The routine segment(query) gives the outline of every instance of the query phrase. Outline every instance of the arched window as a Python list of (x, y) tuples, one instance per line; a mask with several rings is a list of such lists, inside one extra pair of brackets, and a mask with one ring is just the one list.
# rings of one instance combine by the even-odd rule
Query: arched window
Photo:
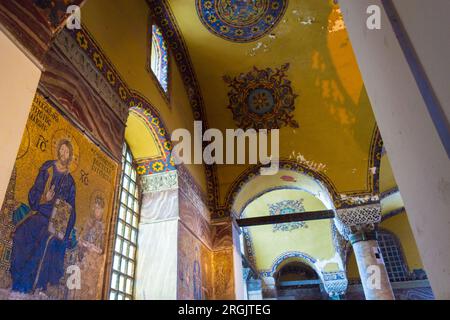
[(167, 97), (169, 90), (169, 58), (167, 44), (164, 38), (160, 28), (155, 24), (151, 24), (151, 45), (149, 67), (150, 70), (157, 80), (162, 90)]
[(402, 251), (399, 243), (396, 237), (391, 233), (382, 229), (377, 232), (377, 238), (378, 242), (385, 264), (388, 275), (391, 282), (396, 282), (407, 281), (409, 278), (408, 269), (404, 260)]
[(139, 211), (139, 187), (137, 183), (137, 174), (133, 164), (133, 157), (127, 144), (124, 144), (122, 155), (122, 171), (120, 195), (120, 201), (114, 248), (110, 290), (110, 300), (133, 300), (135, 276), (136, 257), (138, 234), (138, 225), (140, 216)]

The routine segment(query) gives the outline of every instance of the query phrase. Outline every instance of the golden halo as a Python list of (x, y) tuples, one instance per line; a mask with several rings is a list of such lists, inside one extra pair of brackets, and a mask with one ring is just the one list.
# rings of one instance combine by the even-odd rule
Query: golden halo
[(66, 130), (64, 129), (60, 129), (55, 132), (52, 137), (52, 154), (55, 160), (59, 159), (58, 158), (58, 152), (57, 147), (61, 140), (65, 140), (69, 141), (72, 146), (73, 151), (73, 155), (72, 160), (69, 166), (69, 171), (72, 172), (76, 171), (78, 167), (80, 159), (79, 145), (73, 135)]
[(96, 190), (91, 194), (90, 199), (90, 209), (92, 210), (95, 206), (95, 201), (97, 197), (101, 197), (104, 201), (104, 213), (108, 212), (108, 203), (106, 195), (103, 191), (97, 190)]

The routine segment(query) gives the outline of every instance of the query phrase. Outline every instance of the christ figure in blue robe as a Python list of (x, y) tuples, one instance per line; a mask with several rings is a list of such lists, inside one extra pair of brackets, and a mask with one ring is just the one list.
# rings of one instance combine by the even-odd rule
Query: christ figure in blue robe
[[(12, 291), (24, 293), (32, 293), (36, 290), (41, 291), (46, 291), (48, 285), (57, 286), (65, 273), (64, 262), (66, 250), (69, 246), (71, 233), (74, 227), (76, 219), (75, 203), (76, 189), (74, 180), (69, 171), (70, 164), (73, 160), (73, 147), (69, 140), (63, 139), (57, 144), (57, 160), (48, 161), (43, 164), (28, 196), (31, 212), (16, 226), (16, 230), (13, 236), (13, 244), (10, 270), (13, 283)], [(70, 204), (70, 213), (64, 237), (58, 236), (49, 231), (49, 225), (56, 201)]]

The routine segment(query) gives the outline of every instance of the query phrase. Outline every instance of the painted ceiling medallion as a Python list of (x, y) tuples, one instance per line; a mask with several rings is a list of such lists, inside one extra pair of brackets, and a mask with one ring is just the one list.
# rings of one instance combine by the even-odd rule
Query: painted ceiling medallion
[(251, 71), (246, 74), (241, 74), (237, 77), (224, 76), (224, 80), (229, 86), (231, 90), (228, 94), (230, 103), (228, 108), (232, 110), (234, 120), (240, 129), (278, 129), (284, 126), (289, 126), (297, 129), (299, 126), (292, 113), (295, 109), (295, 100), (298, 96), (294, 93), (286, 73), (289, 67), (289, 63), (278, 68), (274, 69), (268, 68), (261, 70), (255, 67)]
[[(304, 199), (298, 200), (287, 200), (269, 205), (270, 216), (291, 214), (305, 212), (305, 209), (303, 205)], [(290, 222), (292, 223), (276, 224), (273, 225), (273, 233), (280, 231), (285, 232), (290, 232), (294, 230), (301, 229), (307, 229), (308, 225), (304, 222)]]
[(235, 42), (248, 42), (253, 41), (263, 36), (275, 27), (285, 13), (288, 2), (288, 0), (196, 0), (197, 12), (203, 24), (213, 33), (225, 39)]

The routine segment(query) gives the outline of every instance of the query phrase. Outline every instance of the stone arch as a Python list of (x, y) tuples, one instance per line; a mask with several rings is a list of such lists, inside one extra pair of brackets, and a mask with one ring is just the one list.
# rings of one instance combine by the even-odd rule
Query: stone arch
[(153, 140), (160, 152), (158, 157), (143, 159), (138, 159), (137, 166), (138, 175), (146, 175), (171, 171), (176, 170), (176, 168), (171, 153), (173, 145), (170, 137), (170, 133), (162, 118), (156, 108), (149, 103), (146, 99), (136, 92), (132, 92), (132, 100), (130, 103), (129, 116), (135, 116), (140, 118), (145, 124), (151, 134), (152, 134)]
[[(339, 202), (339, 195), (330, 179), (323, 173), (313, 170), (303, 165), (291, 160), (282, 160), (280, 163), (280, 172), (292, 172), (304, 176), (308, 181), (316, 183), (317, 187), (313, 190), (299, 184), (294, 184), (289, 182), (283, 183), (277, 186), (270, 187), (256, 195), (254, 197), (262, 196), (263, 194), (274, 190), (287, 189), (299, 189), (314, 194), (318, 192), (322, 192), (325, 199), (329, 199), (330, 204), (329, 207), (333, 210), (337, 202)], [(236, 215), (240, 215), (240, 212), (235, 212), (234, 206), (236, 201), (240, 194), (247, 184), (256, 179), (266, 177), (260, 175), (260, 170), (263, 165), (257, 165), (248, 168), (237, 178), (230, 188), (226, 196), (225, 205), (223, 209)]]
[(316, 264), (317, 260), (309, 255), (299, 251), (289, 251), (291, 252), (286, 252), (281, 255), (274, 261), (270, 270), (263, 272), (263, 276), (269, 277), (273, 277), (287, 262), (291, 262), (296, 261), (303, 263), (315, 271), (319, 278), (320, 278), (321, 271), (317, 269)]

